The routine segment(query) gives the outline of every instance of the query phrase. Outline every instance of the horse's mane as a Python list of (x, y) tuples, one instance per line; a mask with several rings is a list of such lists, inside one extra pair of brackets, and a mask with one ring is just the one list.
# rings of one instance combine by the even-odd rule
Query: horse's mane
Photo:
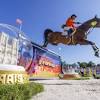
[(87, 30), (92, 27), (91, 22), (100, 20), (96, 17), (93, 18), (86, 21), (77, 28), (80, 29), (87, 31), (85, 30)]
[(86, 21), (77, 28), (84, 29), (90, 27), (90, 23), (94, 20), (96, 19), (94, 18), (91, 19), (87, 21)]

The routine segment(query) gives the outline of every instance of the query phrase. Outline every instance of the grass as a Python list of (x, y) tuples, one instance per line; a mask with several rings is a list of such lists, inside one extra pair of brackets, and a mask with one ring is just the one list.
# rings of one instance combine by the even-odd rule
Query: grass
[(75, 76), (65, 77), (62, 75), (63, 76), (59, 75), (60, 80), (61, 79), (68, 80), (89, 80), (90, 78), (90, 76), (83, 76), (85, 77), (78, 76), (80, 77)]
[(29, 100), (30, 98), (38, 93), (43, 91), (44, 89), (42, 85), (38, 83), (32, 83), (34, 82), (30, 83), (21, 84), (7, 85), (8, 84), (5, 85), (1, 84), (0, 87), (0, 100)]

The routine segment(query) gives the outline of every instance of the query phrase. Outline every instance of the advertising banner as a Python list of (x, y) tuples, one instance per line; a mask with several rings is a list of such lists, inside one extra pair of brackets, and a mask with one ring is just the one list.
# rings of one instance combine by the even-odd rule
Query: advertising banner
[(42, 49), (34, 46), (29, 46), (29, 45), (26, 47), (22, 47), (21, 55), (19, 61), (19, 65), (24, 66), (28, 74), (29, 74), (34, 77), (46, 78), (47, 77), (57, 77), (59, 73), (60, 75), (61, 71), (61, 61), (60, 56), (57, 55), (53, 53)]

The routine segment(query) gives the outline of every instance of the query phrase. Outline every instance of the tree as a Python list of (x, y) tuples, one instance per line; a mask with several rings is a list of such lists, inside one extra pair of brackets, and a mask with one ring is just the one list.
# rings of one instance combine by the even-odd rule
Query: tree
[(62, 67), (64, 67), (68, 65), (65, 61), (62, 61)]
[(74, 63), (70, 65), (74, 68), (79, 66), (75, 63)]
[(97, 64), (93, 63), (95, 62), (89, 61), (87, 65), (87, 67), (91, 67), (91, 68), (95, 66)]
[(67, 65), (65, 61), (62, 61), (62, 73), (64, 74), (66, 70), (66, 67)]
[(87, 63), (85, 62), (77, 62), (81, 68), (86, 68), (87, 67)]

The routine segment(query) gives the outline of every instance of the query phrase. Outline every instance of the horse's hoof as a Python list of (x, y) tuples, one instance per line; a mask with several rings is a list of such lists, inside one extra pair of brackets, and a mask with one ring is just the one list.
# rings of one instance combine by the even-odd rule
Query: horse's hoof
[(98, 49), (97, 47), (96, 52), (99, 52), (99, 48)]
[(46, 49), (46, 47), (42, 46), (42, 48)]
[(97, 57), (100, 57), (99, 54), (100, 53), (95, 53), (96, 58)]
[(44, 48), (48, 46), (44, 44), (45, 45), (40, 46)]

